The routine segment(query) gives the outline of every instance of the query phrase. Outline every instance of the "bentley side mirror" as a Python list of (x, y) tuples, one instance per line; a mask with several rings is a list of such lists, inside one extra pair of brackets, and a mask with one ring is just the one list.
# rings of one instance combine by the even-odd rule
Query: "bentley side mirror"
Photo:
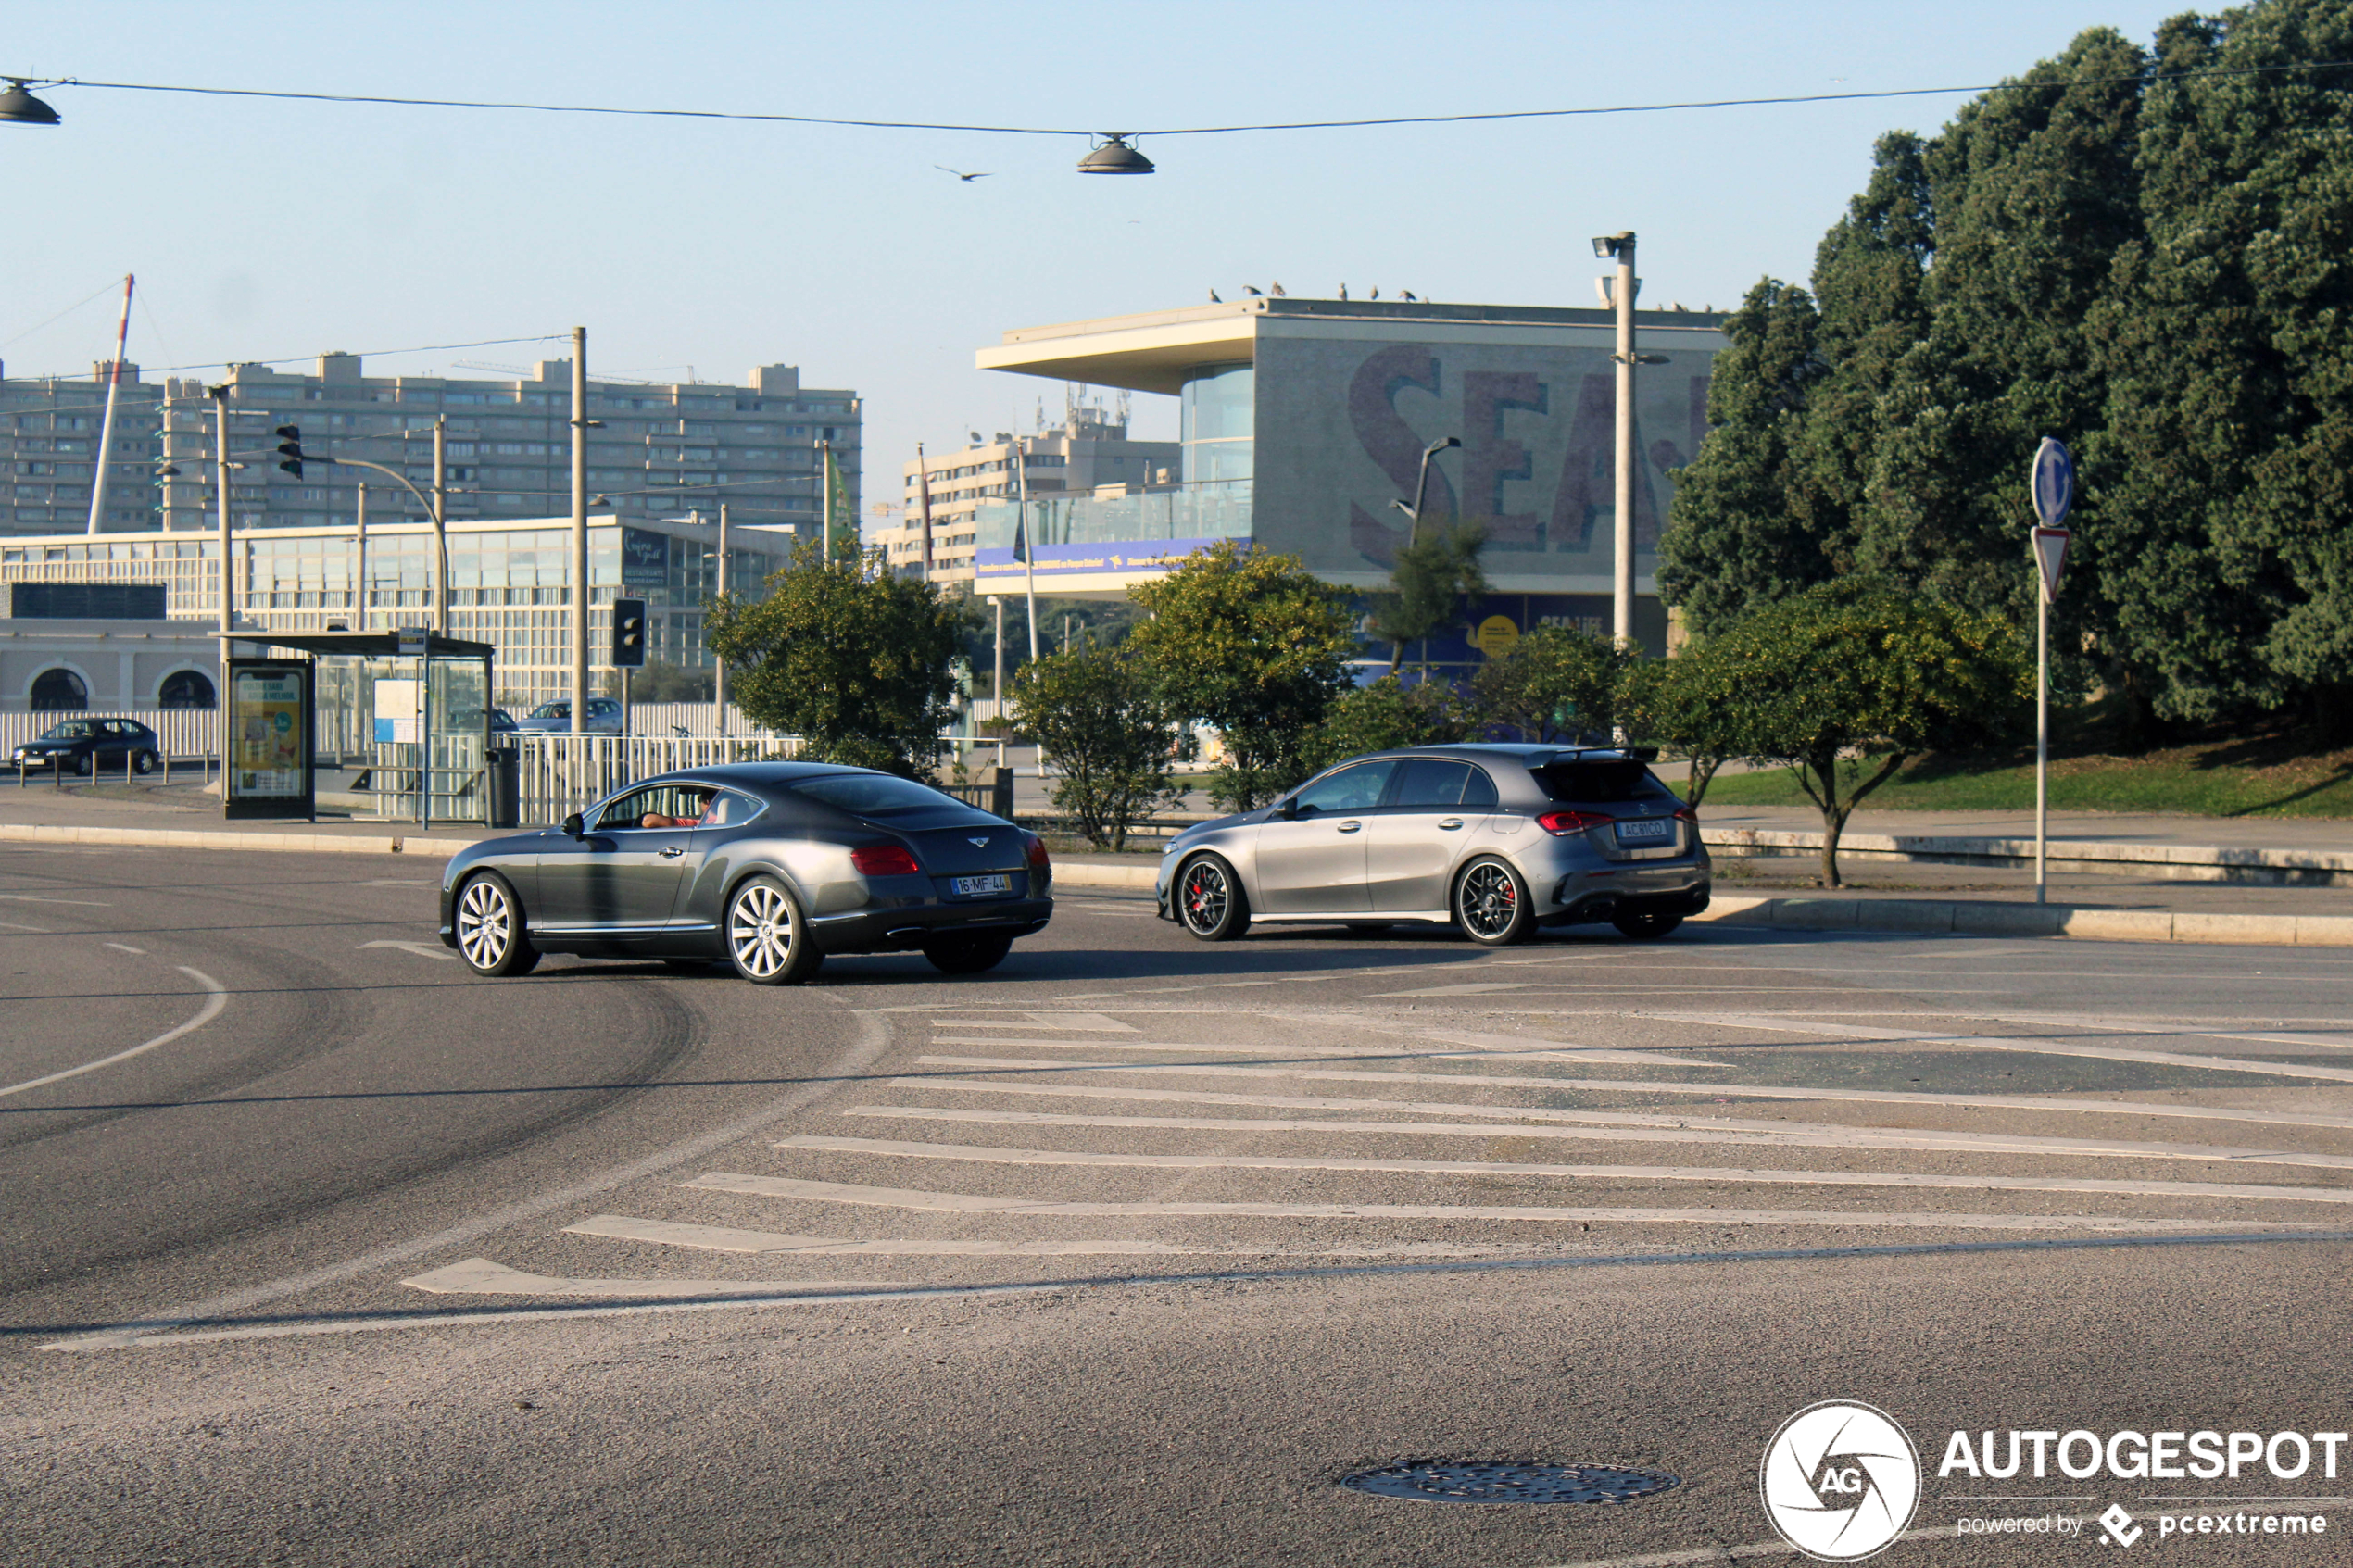
[(560, 827), (562, 832), (569, 836), (579, 838), (585, 835), (585, 822), (582, 814), (575, 812), (567, 815), (562, 821)]

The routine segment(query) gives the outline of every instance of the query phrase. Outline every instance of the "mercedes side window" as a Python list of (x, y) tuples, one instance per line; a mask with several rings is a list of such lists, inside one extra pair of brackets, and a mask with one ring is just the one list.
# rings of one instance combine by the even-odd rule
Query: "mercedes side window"
[(1463, 804), (1465, 792), (1472, 770), (1468, 764), (1442, 759), (1413, 758), (1405, 759), (1400, 767), (1400, 778), (1390, 804), (1400, 809), (1455, 808)]
[(1460, 804), (1466, 809), (1491, 809), (1499, 804), (1499, 795), (1491, 777), (1482, 769), (1472, 765)]
[(1295, 816), (1370, 809), (1378, 805), (1397, 762), (1390, 759), (1345, 767), (1307, 784), (1293, 797)]

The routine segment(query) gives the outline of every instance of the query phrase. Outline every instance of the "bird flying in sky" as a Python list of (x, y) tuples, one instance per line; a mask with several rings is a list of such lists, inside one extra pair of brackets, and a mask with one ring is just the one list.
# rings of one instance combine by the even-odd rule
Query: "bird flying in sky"
[(946, 166), (935, 166), (935, 168), (951, 174), (961, 182), (969, 182), (981, 178), (990, 177), (991, 171), (964, 172), (950, 169)]

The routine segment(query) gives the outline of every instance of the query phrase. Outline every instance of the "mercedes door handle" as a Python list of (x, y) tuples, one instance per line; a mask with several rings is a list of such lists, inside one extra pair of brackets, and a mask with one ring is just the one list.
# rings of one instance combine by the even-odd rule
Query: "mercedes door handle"
[(1441, 820), (1436, 825), (1442, 830), (1453, 830), (1461, 828), (1464, 824), (1461, 818)]
[(1344, 834), (1359, 832), (1362, 825), (1361, 822), (1350, 821), (1339, 824), (1338, 831)]
[(682, 847), (670, 847), (658, 851), (659, 858), (670, 859), (681, 856), (685, 852)]

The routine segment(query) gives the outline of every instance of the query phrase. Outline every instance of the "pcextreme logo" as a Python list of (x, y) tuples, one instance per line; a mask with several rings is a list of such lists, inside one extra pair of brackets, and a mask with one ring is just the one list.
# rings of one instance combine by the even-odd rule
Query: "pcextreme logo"
[(1769, 1441), (1760, 1469), (1760, 1495), (1767, 1516), (1780, 1537), (1801, 1553), (1821, 1562), (1852, 1562), (1876, 1555), (1908, 1527), (1919, 1500), (1923, 1470), (1916, 1447), (1898, 1423), (1872, 1406), (1831, 1399), (1809, 1406), (1789, 1418)]

